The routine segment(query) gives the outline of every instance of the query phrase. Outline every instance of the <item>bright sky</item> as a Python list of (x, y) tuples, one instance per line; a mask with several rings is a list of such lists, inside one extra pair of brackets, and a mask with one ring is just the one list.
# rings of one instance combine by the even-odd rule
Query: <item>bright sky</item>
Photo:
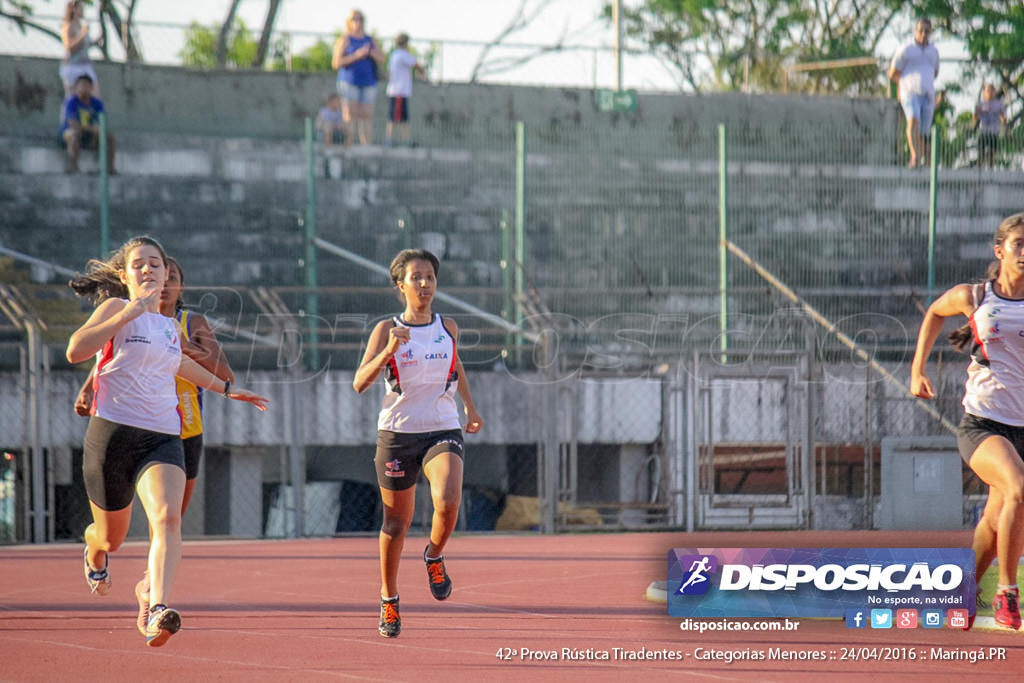
[[(298, 51), (315, 40), (314, 34), (330, 34), (343, 27), (345, 16), (353, 6), (365, 11), (368, 31), (387, 39), (402, 31), (409, 32), (414, 46), (427, 47), (427, 40), (444, 43), (432, 76), (435, 80), (467, 81), (481, 53), (480, 45), (458, 45), (457, 41), (487, 41), (496, 37), (512, 19), (522, 0), (375, 0), (351, 5), (320, 0), (283, 0), (276, 22), (276, 30), (294, 33), (293, 51)], [(547, 6), (527, 28), (508, 36), (506, 43), (553, 44), (564, 35), (566, 44), (611, 47), (614, 41), (613, 28), (599, 17), (606, 0), (547, 0)], [(488, 82), (589, 87), (614, 87), (615, 67), (611, 49), (571, 51), (547, 55), (510, 70), (480, 79)], [(176, 0), (172, 2), (138, 0), (136, 11), (137, 21), (185, 25), (194, 20), (206, 25), (220, 25), (229, 6), (226, 0)], [(668, 69), (653, 58), (628, 54), (623, 63), (623, 87), (649, 91), (677, 91), (677, 86)], [(181, 29), (148, 27), (142, 34), (143, 52), (149, 62), (175, 63), (182, 43)], [(7, 52), (60, 56), (60, 46), (50, 39), (36, 35), (21, 36), (8, 22), (0, 22), (0, 52)], [(253, 31), (258, 32), (264, 21), (269, 0), (241, 0), (239, 15)], [(882, 54), (891, 54), (911, 33), (910, 27), (897, 26), (879, 48)], [(58, 17), (64, 5), (63, 0), (36, 0), (36, 15)], [(963, 56), (962, 46), (936, 36), (936, 43), (943, 58)], [(529, 49), (493, 50), (492, 58), (524, 55)], [(946, 79), (955, 78), (958, 70), (951, 64), (939, 74), (939, 88)], [(86, 9), (86, 19), (92, 24), (94, 37), (97, 11), (94, 4)], [(527, 12), (544, 4), (545, 0), (527, 0)], [(627, 6), (641, 0), (622, 0)]]

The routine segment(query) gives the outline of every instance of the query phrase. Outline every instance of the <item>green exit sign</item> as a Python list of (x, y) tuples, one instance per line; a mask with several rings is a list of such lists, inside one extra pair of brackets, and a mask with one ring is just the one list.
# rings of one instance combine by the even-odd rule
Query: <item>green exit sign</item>
[(595, 91), (595, 97), (597, 106), (600, 111), (608, 112), (613, 111), (632, 111), (636, 109), (637, 95), (635, 90), (626, 90), (618, 91), (610, 89), (600, 89)]

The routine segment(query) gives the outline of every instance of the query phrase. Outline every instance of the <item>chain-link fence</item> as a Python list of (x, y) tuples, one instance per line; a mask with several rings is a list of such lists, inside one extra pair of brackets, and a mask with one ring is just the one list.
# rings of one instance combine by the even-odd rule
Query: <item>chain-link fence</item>
[[(138, 232), (156, 234), (184, 266), (187, 305), (210, 318), (242, 383), (273, 397), (273, 409), (264, 417), (211, 396), (206, 405), (206, 457), (185, 525), (186, 534), (277, 536), (374, 531), (381, 518), (372, 461), (381, 386), (358, 397), (349, 385), (372, 325), (400, 308), (380, 270), (402, 247), (424, 246), (441, 256), (440, 288), (454, 299), (435, 306), (460, 324), (463, 358), (486, 428), (468, 439), (460, 530), (758, 526), (872, 526), (879, 493), (883, 437), (943, 434), (943, 426), (901, 391), (923, 306), (944, 287), (981, 276), (991, 255), (990, 237), (1001, 217), (1020, 210), (1016, 131), (999, 140), (996, 169), (959, 168), (938, 158), (936, 173), (904, 167), (898, 113), (880, 101), (876, 117), (856, 125), (751, 115), (721, 128), (680, 120), (666, 127), (582, 126), (566, 120), (533, 126), (435, 121), (421, 124), (419, 147), (326, 149), (307, 142), (128, 132), (120, 139), (117, 176), (62, 174), (61, 152), (32, 135), (5, 139), (3, 247), (75, 269), (100, 251), (100, 224), (113, 245)], [(70, 410), (85, 370), (68, 368), (62, 357), (66, 337), (88, 315), (47, 266), (11, 258), (2, 264), (4, 319), (0, 338), (3, 462), (0, 466), (0, 533), (21, 540), (75, 537), (89, 518), (80, 475), (83, 421)], [(940, 348), (938, 413), (955, 422), (964, 359)], [(415, 524), (429, 525), (430, 499), (422, 486)], [(723, 237), (750, 258), (727, 251)], [(981, 490), (965, 471), (969, 494)]]

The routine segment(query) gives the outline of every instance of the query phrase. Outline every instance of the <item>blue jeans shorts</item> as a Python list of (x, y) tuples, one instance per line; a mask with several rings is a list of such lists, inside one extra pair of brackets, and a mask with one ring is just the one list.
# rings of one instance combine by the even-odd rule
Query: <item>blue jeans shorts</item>
[(934, 98), (927, 95), (905, 95), (901, 101), (901, 103), (904, 113), (908, 120), (914, 118), (918, 119), (921, 133), (927, 135), (930, 130), (932, 123), (934, 111)]
[(372, 105), (375, 103), (377, 91), (377, 85), (367, 86), (359, 86), (339, 80), (337, 84), (338, 93), (344, 101), (362, 103)]

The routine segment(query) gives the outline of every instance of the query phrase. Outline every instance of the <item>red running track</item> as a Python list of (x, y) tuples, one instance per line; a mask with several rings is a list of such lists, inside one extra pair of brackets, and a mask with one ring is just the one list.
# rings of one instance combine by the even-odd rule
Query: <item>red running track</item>
[[(829, 678), (938, 680), (986, 673), (1020, 671), (1024, 660), (1024, 639), (1015, 633), (938, 630), (852, 630), (837, 621), (802, 621), (797, 632), (683, 632), (664, 606), (644, 600), (650, 581), (665, 578), (667, 550), (673, 547), (963, 546), (970, 543), (969, 532), (827, 532), (803, 532), (457, 536), (449, 544), (447, 565), (454, 584), (453, 596), (441, 604), (430, 597), (421, 557), (423, 538), (409, 538), (400, 573), (403, 627), (400, 638), (387, 640), (377, 634), (379, 578), (376, 537), (281, 541), (188, 541), (171, 604), (183, 613), (183, 629), (162, 648), (148, 648), (134, 626), (136, 607), (131, 589), (144, 568), (144, 544), (128, 544), (111, 557), (113, 592), (104, 598), (89, 595), (81, 572), (81, 545), (0, 547), (0, 679), (7, 681), (340, 681), (674, 681), (683, 679), (785, 681)], [(1005, 646), (1007, 661), (842, 661), (842, 647), (899, 646), (930, 653), (933, 647), (964, 653)], [(694, 658), (696, 649), (767, 652), (775, 646), (785, 652), (833, 651), (838, 657), (821, 662), (774, 659), (732, 662)], [(596, 661), (561, 659), (563, 647), (582, 651), (641, 650), (682, 652), (683, 661)], [(559, 661), (523, 661), (522, 649), (559, 652)], [(496, 656), (501, 648), (518, 651), (507, 661)]]

